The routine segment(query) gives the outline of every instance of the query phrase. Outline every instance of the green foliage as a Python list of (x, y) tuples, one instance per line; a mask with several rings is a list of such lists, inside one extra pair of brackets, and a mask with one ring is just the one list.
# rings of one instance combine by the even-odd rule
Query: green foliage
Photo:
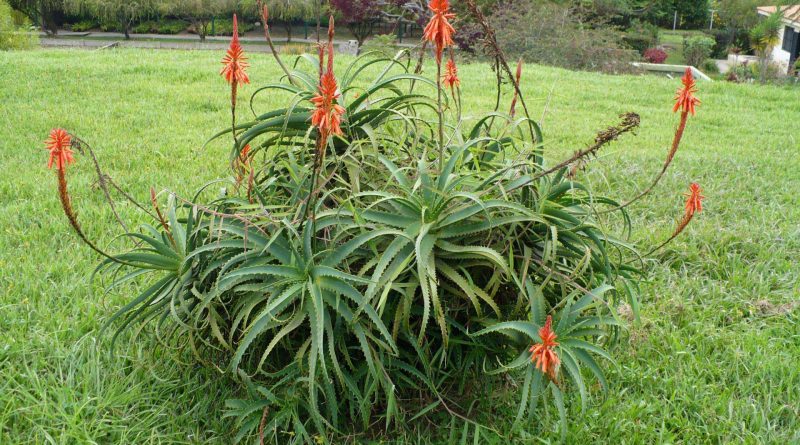
[[(214, 34), (211, 33), (210, 24), (207, 25), (208, 29), (208, 35), (221, 36), (231, 36), (233, 32), (233, 24), (232, 19), (228, 18), (222, 19), (218, 18), (214, 20)], [(237, 18), (239, 34), (241, 35), (254, 29), (255, 29), (254, 23)]]
[(150, 20), (148, 21), (142, 22), (136, 25), (132, 28), (133, 32), (139, 34), (153, 33), (162, 34), (177, 34), (186, 30), (188, 26), (188, 22), (181, 20)]
[(708, 60), (704, 61), (700, 68), (704, 73), (709, 74), (719, 74), (720, 71), (716, 61), (712, 60)]
[(772, 50), (780, 41), (781, 31), (782, 27), (783, 13), (779, 11), (770, 15), (758, 23), (750, 32), (751, 47), (755, 50), (756, 54), (759, 58), (759, 64), (761, 68), (760, 79), (761, 83), (766, 83), (768, 79)]
[(57, 29), (57, 25), (56, 18), (63, 13), (65, 6), (65, 0), (10, 0), (6, 2), (14, 9), (21, 12), (28, 17), (31, 23), (41, 26), (42, 29), (50, 33), (55, 33)]
[(9, 5), (5, 0), (0, 0), (0, 50), (11, 50), (31, 48), (38, 44), (38, 36), (28, 20), (13, 11)]
[[(238, 1), (234, 0), (161, 0), (159, 4), (158, 9), (161, 13), (167, 15), (185, 20), (191, 23), (191, 31), (197, 34), (202, 41), (207, 35), (211, 34), (212, 29), (211, 22), (216, 18), (229, 17), (235, 12)], [(224, 23), (219, 23), (221, 28), (214, 26), (215, 35), (231, 35), (232, 31), (232, 19), (228, 18), (229, 22), (226, 34), (224, 32)], [(240, 19), (240, 31), (245, 32), (245, 25)]]
[(644, 54), (645, 50), (657, 46), (659, 42), (659, 31), (658, 27), (650, 23), (634, 20), (624, 36), (624, 42), (630, 46), (641, 54)]
[(710, 6), (708, 0), (645, 0), (643, 6), (640, 10), (643, 11), (646, 19), (663, 27), (673, 28), (674, 15), (677, 11), (678, 19), (677, 25), (681, 29), (702, 29), (708, 27)]
[(583, 22), (583, 18), (567, 6), (549, 3), (533, 3), (522, 0), (517, 0), (498, 10), (491, 18), (493, 27), (504, 31), (497, 34), (497, 39), (503, 50), (514, 56), (524, 57), (528, 61), (573, 69), (609, 72), (628, 72), (632, 70), (629, 62), (639, 59), (639, 54), (624, 43), (622, 33), (610, 27), (600, 26), (593, 28)]
[(709, 58), (712, 53), (715, 42), (714, 40), (708, 37), (700, 35), (689, 37), (684, 37), (683, 51), (683, 55), (687, 65), (698, 67), (702, 66), (705, 61)]
[(86, 19), (79, 21), (70, 25), (70, 29), (75, 32), (82, 32), (89, 31), (99, 26), (99, 23), (91, 19)]
[(391, 56), (396, 52), (396, 34), (384, 34), (380, 35), (377, 35), (368, 40), (363, 46), (363, 50), (368, 51), (376, 51)]
[(755, 26), (759, 19), (756, 8), (770, 2), (764, 2), (760, 0), (717, 0), (717, 13), (727, 28), (739, 30), (742, 29), (748, 30)]
[(125, 0), (65, 0), (65, 6), (68, 11), (80, 14), (88, 13), (101, 21), (101, 27), (102, 31), (118, 30), (125, 33), (126, 38), (128, 38), (134, 21), (146, 16), (155, 10), (157, 0), (137, 0), (133, 1)]

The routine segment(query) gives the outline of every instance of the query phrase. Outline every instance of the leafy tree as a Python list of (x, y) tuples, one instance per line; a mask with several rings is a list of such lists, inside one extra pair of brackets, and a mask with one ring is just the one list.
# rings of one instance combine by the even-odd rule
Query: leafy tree
[(8, 0), (10, 6), (26, 15), (33, 23), (37, 23), (41, 25), (42, 29), (51, 34), (57, 34), (57, 26), (56, 17), (63, 13), (64, 5), (64, 0)]
[(645, 18), (662, 26), (672, 26), (675, 12), (677, 12), (680, 25), (685, 28), (699, 28), (708, 27), (710, 8), (709, 0), (650, 0), (642, 8)]
[(372, 34), (374, 27), (379, 21), (383, 14), (382, 7), (387, 6), (387, 2), (379, 0), (330, 0), (330, 3), (334, 10), (338, 12), (346, 25), (358, 42), (360, 48), (366, 39)]
[(267, 0), (266, 3), (269, 9), (270, 18), (282, 21), (287, 34), (287, 41), (291, 43), (292, 35), (292, 22), (298, 20), (308, 20), (317, 16), (315, 13), (318, 6), (314, 0)]
[(212, 20), (216, 17), (233, 13), (237, 5), (237, 0), (161, 0), (159, 7), (161, 13), (179, 17), (190, 22), (197, 33), (201, 41), (204, 41), (209, 32)]
[(760, 0), (718, 0), (717, 7), (717, 12), (725, 27), (732, 29), (752, 29), (758, 22), (758, 15), (756, 11), (757, 6), (767, 2)]
[(760, 80), (762, 84), (766, 82), (766, 78), (773, 48), (780, 42), (780, 33), (782, 26), (783, 13), (779, 11), (772, 14), (757, 24), (750, 32), (751, 45), (759, 58), (760, 74)]
[(156, 5), (155, 0), (66, 0), (66, 7), (69, 11), (81, 14), (88, 13), (102, 20), (111, 20), (117, 22), (123, 30), (126, 39), (130, 39), (130, 33), (134, 21), (149, 14), (154, 10)]

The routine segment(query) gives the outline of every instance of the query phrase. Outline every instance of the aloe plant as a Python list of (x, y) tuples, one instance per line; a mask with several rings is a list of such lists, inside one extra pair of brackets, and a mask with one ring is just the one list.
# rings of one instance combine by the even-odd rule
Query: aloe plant
[[(540, 400), (551, 400), (560, 415), (563, 433), (567, 425), (565, 393), (576, 390), (585, 409), (588, 399), (588, 377), (607, 387), (604, 368), (613, 362), (608, 351), (621, 327), (615, 309), (624, 299), (638, 316), (636, 249), (624, 239), (631, 223), (624, 203), (599, 195), (576, 179), (590, 155), (640, 124), (636, 114), (624, 114), (623, 123), (599, 133), (594, 144), (565, 160), (550, 164), (544, 155), (542, 129), (527, 115), (520, 117), (495, 111), (464, 121), (458, 101), (449, 108), (440, 85), (411, 69), (411, 52), (402, 49), (392, 59), (372, 52), (353, 59), (336, 81), (331, 53), (323, 87), (323, 62), (303, 54), (288, 66), (279, 60), (286, 77), (255, 90), (249, 104), (254, 118), (217, 133), (210, 141), (229, 135), (234, 176), (222, 195), (208, 200), (210, 183), (188, 201), (171, 194), (164, 217), (153, 195), (156, 223), (127, 234), (135, 244), (129, 252), (107, 258), (97, 270), (111, 278), (109, 291), (127, 289), (129, 283), (140, 283), (144, 288), (107, 321), (118, 333), (127, 328), (154, 325), (159, 343), (191, 350), (198, 362), (213, 366), (241, 384), (242, 398), (228, 400), (228, 413), (239, 426), (237, 440), (257, 437), (279, 443), (305, 443), (354, 431), (375, 433), (377, 422), (387, 431), (441, 412), (466, 423), (463, 432), (498, 431), (466, 417), (453, 402), (475, 403), (465, 386), (501, 374), (522, 384), (515, 423), (539, 414)], [(234, 107), (238, 82), (248, 79), (241, 46), (226, 62)], [(286, 94), (286, 108), (256, 111), (261, 94)], [(447, 1), (436, 1), (438, 23), (447, 29)], [(687, 76), (683, 95), (694, 105), (692, 78)], [(72, 152), (53, 146), (51, 156)], [(680, 139), (677, 135), (668, 159), (674, 156)], [(332, 52), (333, 26), (326, 51)]]

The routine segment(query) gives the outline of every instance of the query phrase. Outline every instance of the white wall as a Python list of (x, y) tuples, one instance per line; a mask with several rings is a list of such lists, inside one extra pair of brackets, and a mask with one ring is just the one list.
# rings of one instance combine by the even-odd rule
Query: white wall
[(780, 32), (780, 42), (773, 49), (772, 54), (772, 58), (773, 62), (779, 63), (784, 71), (788, 71), (788, 66), (791, 56), (789, 52), (783, 50), (782, 48), (785, 29), (785, 25), (782, 25)]

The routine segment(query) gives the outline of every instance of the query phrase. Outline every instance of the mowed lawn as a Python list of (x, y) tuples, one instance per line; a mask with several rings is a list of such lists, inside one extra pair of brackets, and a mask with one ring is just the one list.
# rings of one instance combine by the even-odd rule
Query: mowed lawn
[[(102, 283), (89, 278), (99, 258), (77, 240), (59, 209), (54, 172), (47, 170), (43, 142), (52, 127), (65, 127), (91, 143), (111, 176), (140, 200), (146, 200), (150, 186), (188, 195), (202, 184), (227, 174), (227, 146), (220, 142), (200, 151), (203, 141), (229, 123), (228, 87), (218, 75), (220, 54), (213, 52), (119, 50), (101, 51), (45, 50), (26, 52), (0, 52), (0, 376), (0, 444), (231, 443), (233, 423), (222, 416), (225, 399), (240, 396), (218, 372), (190, 361), (189, 356), (154, 347), (149, 329), (132, 343), (128, 333), (111, 354), (108, 333), (99, 332), (105, 320), (135, 293), (104, 295)], [(572, 397), (568, 443), (614, 443), (639, 444), (800, 443), (800, 89), (700, 82), (701, 107), (689, 123), (683, 145), (671, 170), (653, 194), (631, 209), (634, 225), (630, 239), (643, 251), (669, 236), (684, 207), (682, 194), (692, 180), (702, 184), (706, 198), (703, 209), (680, 238), (649, 263), (642, 287), (642, 319), (631, 323), (612, 352), (620, 367), (609, 370), (610, 390), (605, 397), (596, 387), (586, 412)], [(677, 120), (670, 107), (678, 81), (657, 77), (607, 76), (526, 65), (522, 81), (532, 113), (542, 121), (551, 164), (592, 141), (596, 131), (617, 122), (619, 113), (633, 110), (643, 117), (640, 131), (604, 149), (585, 175), (597, 190), (624, 199), (644, 187), (661, 166)], [(122, 248), (114, 239), (120, 232), (93, 181), (90, 159), (81, 156), (69, 173), (74, 202), (86, 232), (102, 246)], [(493, 107), (493, 73), (485, 63), (460, 67), (466, 118)], [(247, 97), (261, 84), (278, 81), (278, 67), (265, 55), (256, 55), (250, 73), (253, 84), (242, 87), (241, 119), (247, 118)], [(478, 410), (499, 429), (513, 418), (516, 399), (511, 385)], [(533, 438), (512, 443), (558, 442), (554, 413), (528, 427)], [(430, 443), (425, 423), (414, 425), (401, 443)], [(279, 104), (285, 97), (265, 95), (256, 101), (258, 111)], [(122, 205), (121, 213), (135, 223), (139, 217), (132, 207)]]

